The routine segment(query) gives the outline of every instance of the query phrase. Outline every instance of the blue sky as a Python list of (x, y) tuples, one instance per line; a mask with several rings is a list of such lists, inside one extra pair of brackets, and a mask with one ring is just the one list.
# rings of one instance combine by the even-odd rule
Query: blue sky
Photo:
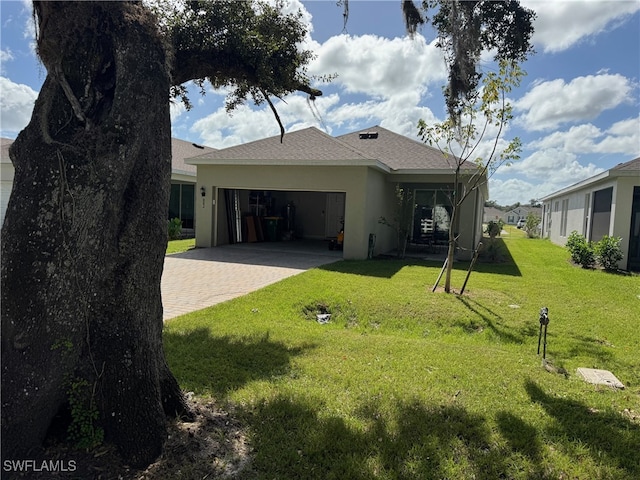
[[(509, 167), (502, 167), (490, 180), (490, 198), (503, 205), (538, 198), (640, 155), (640, 1), (600, 0), (521, 0), (522, 4), (537, 12), (534, 39), (536, 53), (523, 67), (528, 73), (521, 86), (509, 96), (516, 115), (505, 136), (507, 141), (517, 136), (524, 142), (521, 159)], [(418, 120), (441, 121), (445, 119), (442, 86), (446, 81), (446, 72), (441, 54), (435, 46), (433, 31), (425, 27), (411, 40), (405, 34), (399, 0), (350, 0), (350, 15), (347, 27), (343, 30), (342, 10), (334, 0), (310, 1), (289, 0), (289, 9), (302, 9), (311, 31), (304, 45), (318, 54), (308, 70), (312, 74), (339, 74), (332, 84), (319, 86), (325, 92), (310, 109), (305, 95), (293, 95), (276, 104), (288, 132), (314, 125), (335, 136), (377, 124), (415, 139)], [(0, 61), (0, 136), (14, 138), (29, 120), (35, 99), (47, 73), (34, 56), (30, 1), (0, 1), (1, 26)], [(217, 148), (221, 148), (278, 134), (280, 129), (268, 109), (245, 106), (228, 116), (223, 105), (226, 92), (209, 90), (205, 97), (193, 94), (194, 109), (187, 111), (179, 104), (172, 106), (172, 136)], [(484, 62), (483, 68), (491, 68), (490, 62)]]

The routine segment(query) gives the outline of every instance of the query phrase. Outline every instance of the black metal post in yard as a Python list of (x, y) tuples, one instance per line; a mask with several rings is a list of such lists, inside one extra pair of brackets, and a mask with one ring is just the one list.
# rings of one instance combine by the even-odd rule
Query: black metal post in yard
[(543, 334), (543, 328), (544, 328), (543, 351), (543, 359), (546, 359), (547, 334), (547, 327), (549, 323), (548, 308), (543, 306), (540, 311), (540, 316), (539, 320), (540, 324), (540, 329), (539, 333), (538, 346), (537, 354), (540, 354), (540, 346)]
[(537, 353), (539, 356), (540, 352), (540, 349), (542, 336), (542, 332), (543, 328), (542, 324), (540, 324), (539, 334), (538, 345)]

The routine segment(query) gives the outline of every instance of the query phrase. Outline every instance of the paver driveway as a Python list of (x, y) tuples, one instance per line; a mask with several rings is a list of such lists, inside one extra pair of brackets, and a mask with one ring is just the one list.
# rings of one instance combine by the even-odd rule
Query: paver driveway
[(334, 262), (342, 258), (342, 252), (323, 250), (316, 245), (311, 248), (307, 247), (312, 244), (300, 242), (249, 245), (241, 244), (191, 250), (183, 253), (166, 256), (161, 286), (165, 320), (210, 306), (245, 294), (317, 266)]

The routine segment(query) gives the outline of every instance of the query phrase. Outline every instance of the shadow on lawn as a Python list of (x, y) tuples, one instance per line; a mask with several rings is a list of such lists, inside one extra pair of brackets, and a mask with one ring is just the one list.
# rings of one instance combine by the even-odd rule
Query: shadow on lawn
[(613, 364), (615, 357), (612, 348), (614, 346), (606, 342), (595, 338), (577, 334), (571, 334), (575, 341), (567, 353), (567, 358), (580, 357), (589, 357), (597, 360), (598, 363), (603, 364)]
[(588, 447), (588, 451), (596, 465), (608, 460), (616, 465), (627, 473), (629, 478), (640, 478), (640, 426), (626, 419), (621, 415), (595, 411), (584, 404), (574, 400), (565, 398), (558, 398), (543, 391), (538, 385), (531, 381), (526, 381), (525, 388), (532, 401), (540, 404), (549, 415), (555, 419), (557, 423), (546, 433), (552, 437), (558, 438), (559, 443), (566, 443), (567, 438), (572, 439), (573, 443), (580, 443)]
[(377, 258), (365, 261), (354, 260), (356, 261), (349, 260), (328, 264), (317, 267), (319, 269), (333, 272), (384, 278), (391, 278), (406, 266), (412, 266), (416, 265), (423, 266), (433, 266), (429, 263), (417, 258), (408, 258), (403, 259), (389, 258)]
[[(368, 480), (372, 478), (417, 479), (468, 478), (486, 479), (511, 478), (515, 475), (509, 457), (511, 452), (503, 447), (497, 447), (491, 439), (491, 431), (484, 417), (468, 413), (464, 408), (454, 405), (426, 406), (420, 403), (401, 403), (396, 405), (392, 418), (379, 412), (381, 405), (374, 400), (370, 401), (355, 414), (363, 428), (357, 428), (346, 423), (344, 419), (336, 416), (320, 416), (311, 404), (280, 397), (268, 403), (264, 402), (247, 412), (252, 428), (255, 457), (252, 463), (252, 471), (242, 478), (315, 479), (341, 479)], [(539, 447), (523, 447), (533, 462), (530, 478), (538, 478), (541, 472)]]
[[(391, 278), (400, 271), (403, 267), (415, 265), (436, 268), (442, 268), (443, 261), (439, 261), (415, 257), (407, 257), (403, 259), (398, 259), (394, 257), (381, 257), (366, 261), (353, 261), (349, 260), (323, 265), (316, 268), (328, 271), (385, 278)], [(501, 253), (500, 262), (489, 262), (482, 258), (474, 266), (474, 272), (514, 276), (523, 276), (503, 239), (494, 239), (495, 244)], [(467, 272), (469, 265), (469, 261), (456, 261), (453, 266), (454, 270)], [(435, 273), (434, 280), (438, 277)]]
[(169, 366), (183, 388), (193, 391), (197, 394), (209, 394), (220, 398), (252, 381), (272, 378), (289, 372), (291, 358), (314, 346), (291, 348), (279, 342), (270, 341), (268, 333), (261, 337), (212, 337), (208, 329), (200, 328), (184, 334), (171, 331), (164, 331), (164, 344)]
[[(509, 343), (522, 344), (525, 340), (524, 336), (529, 335), (529, 329), (519, 334), (510, 332), (507, 328), (501, 325), (503, 318), (499, 315), (489, 308), (471, 299), (464, 297), (456, 296), (457, 299), (476, 315), (482, 318), (485, 324), (494, 335), (500, 340)], [(466, 324), (457, 323), (466, 331), (475, 331), (474, 325)]]

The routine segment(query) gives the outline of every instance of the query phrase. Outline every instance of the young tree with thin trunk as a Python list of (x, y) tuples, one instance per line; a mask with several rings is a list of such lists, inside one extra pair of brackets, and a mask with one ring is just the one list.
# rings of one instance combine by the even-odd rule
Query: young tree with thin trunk
[[(436, 29), (438, 36), (437, 46), (443, 50), (448, 70), (448, 82), (444, 89), (444, 94), (448, 117), (445, 122), (431, 126), (420, 120), (418, 127), (420, 136), (430, 144), (439, 146), (451, 163), (455, 178), (451, 198), (452, 211), (449, 232), (445, 291), (450, 293), (450, 282), (456, 243), (455, 228), (459, 207), (467, 196), (478, 187), (498, 165), (517, 157), (520, 146), (519, 140), (515, 139), (499, 153), (501, 136), (511, 117), (511, 108), (505, 101), (504, 94), (519, 83), (523, 73), (518, 67), (533, 51), (531, 41), (535, 12), (523, 7), (518, 0), (424, 0), (417, 6), (413, 0), (400, 0), (407, 32), (411, 36), (416, 34), (421, 25), (429, 23)], [(477, 68), (482, 51), (493, 51), (495, 61), (500, 63), (500, 74), (486, 76), (482, 94), (478, 89), (483, 76)], [(499, 128), (489, 157), (482, 159), (472, 158), (478, 145), (482, 142), (490, 124)], [(467, 186), (460, 185), (461, 174), (471, 160), (479, 166)], [(340, 0), (338, 4), (343, 5), (345, 22), (349, 12), (349, 0)], [(485, 128), (477, 129), (475, 123), (479, 118), (484, 115)], [(457, 156), (452, 155), (450, 149), (453, 143), (458, 143)]]
[[(518, 86), (524, 73), (515, 62), (501, 60), (498, 72), (490, 72), (484, 76), (482, 89), (477, 90), (476, 94), (468, 98), (458, 106), (459, 116), (451, 116), (443, 122), (431, 126), (422, 120), (418, 124), (420, 137), (426, 142), (440, 150), (450, 163), (454, 176), (453, 189), (450, 195), (451, 211), (444, 290), (449, 294), (451, 290), (451, 275), (457, 243), (456, 228), (460, 207), (468, 196), (486, 182), (499, 167), (518, 159), (521, 148), (521, 142), (517, 137), (508, 142), (502, 138), (512, 115), (512, 108), (505, 97), (513, 88)], [(489, 147), (486, 154), (478, 156), (483, 143)]]
[(167, 217), (171, 168), (170, 94), (184, 97), (188, 80), (235, 87), (227, 102), (230, 109), (251, 97), (258, 103), (298, 90), (317, 96), (304, 69), (312, 54), (298, 48), (307, 30), (296, 15), (284, 15), (276, 6), (234, 1), (184, 2), (159, 17), (143, 2), (34, 2), (38, 54), (48, 72), (30, 121), (11, 146), (10, 156), (15, 168), (15, 180), (1, 234), (2, 434), (2, 459), (27, 458), (40, 448), (54, 417), (64, 409), (72, 415), (70, 429), (79, 445), (90, 446), (103, 440), (116, 445), (130, 466), (146, 466), (159, 455), (166, 437), (166, 416), (190, 415), (178, 385), (166, 363), (162, 343), (162, 308), (160, 287), (167, 236)]
[[(444, 90), (444, 94), (448, 117), (445, 122), (431, 126), (422, 121), (418, 124), (419, 135), (430, 144), (438, 146), (451, 162), (455, 178), (451, 195), (452, 212), (449, 231), (445, 291), (450, 293), (450, 282), (456, 244), (455, 229), (459, 207), (467, 196), (479, 186), (498, 165), (517, 157), (520, 145), (519, 140), (515, 139), (502, 150), (499, 140), (511, 116), (511, 108), (505, 101), (504, 94), (519, 83), (523, 73), (518, 67), (533, 51), (531, 40), (535, 15), (533, 11), (521, 6), (518, 0), (493, 1), (489, 0), (423, 0), (419, 9), (411, 0), (403, 0), (402, 4), (408, 33), (412, 35), (422, 23), (429, 21), (438, 32), (438, 46), (444, 51), (448, 72), (448, 82)], [(493, 52), (495, 61), (500, 64), (500, 73), (486, 75), (482, 92), (478, 89), (483, 76), (478, 67), (482, 51)], [(488, 158), (478, 159), (473, 156), (491, 124), (499, 129)], [(476, 174), (464, 185), (460, 184), (462, 169), (467, 166), (467, 162), (475, 162), (478, 167)], [(485, 123), (483, 128), (475, 128), (477, 119)], [(457, 143), (457, 149), (451, 149), (453, 143)]]

